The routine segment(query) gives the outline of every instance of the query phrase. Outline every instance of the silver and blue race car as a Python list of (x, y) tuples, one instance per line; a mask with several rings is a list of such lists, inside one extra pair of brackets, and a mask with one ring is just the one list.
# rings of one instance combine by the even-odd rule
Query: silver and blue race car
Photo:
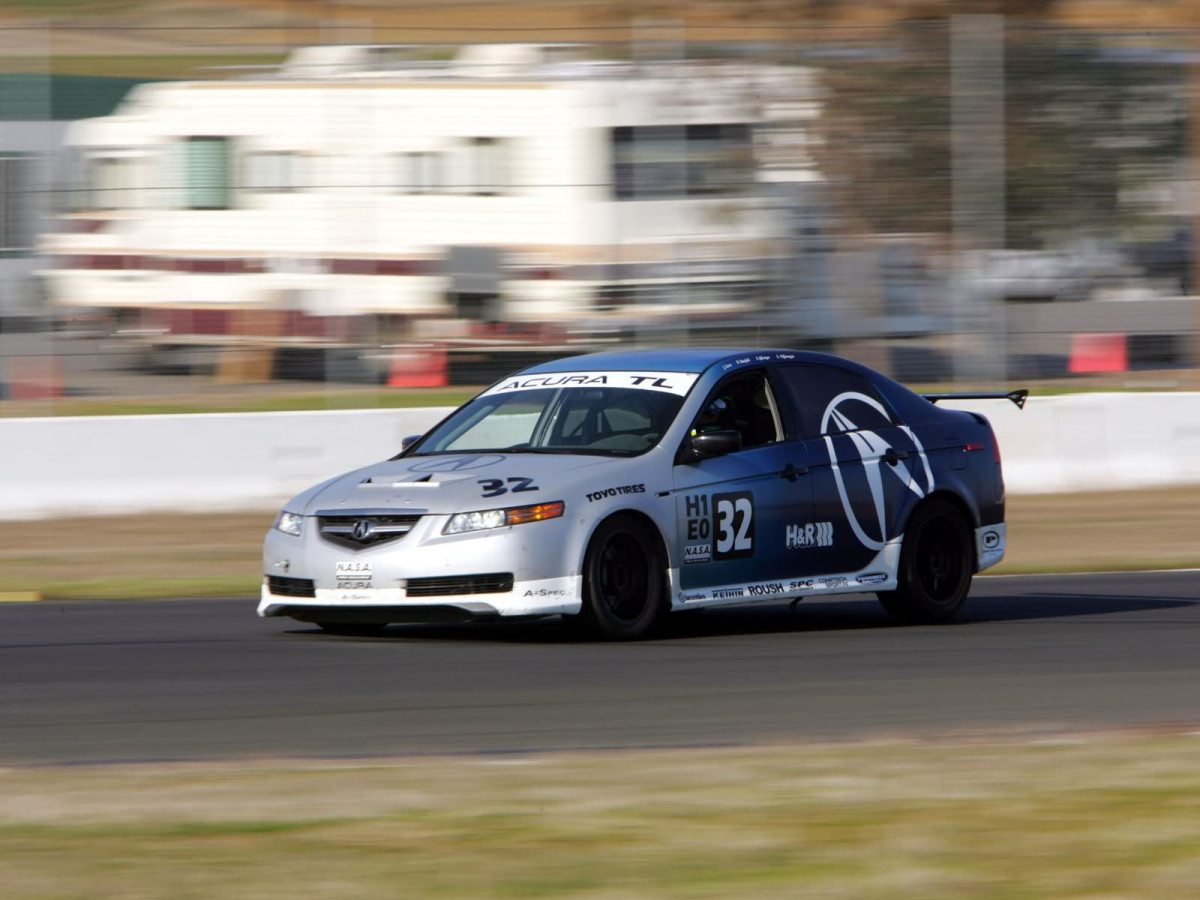
[(1000, 562), (1006, 548), (1005, 491), (996, 436), (982, 414), (936, 407), (936, 400), (953, 397), (1024, 399), (1024, 393), (920, 396), (877, 372), (842, 358), (813, 352), (690, 349), (593, 354), (541, 364), (499, 380), (421, 436), (406, 439), (398, 456), (311, 487), (286, 504), (266, 537), (260, 616), (288, 616), (336, 632), (363, 632), (401, 623), (563, 615), (615, 640), (643, 637), (671, 611), (875, 591), (886, 612), (906, 622), (942, 622), (960, 609), (975, 573)]

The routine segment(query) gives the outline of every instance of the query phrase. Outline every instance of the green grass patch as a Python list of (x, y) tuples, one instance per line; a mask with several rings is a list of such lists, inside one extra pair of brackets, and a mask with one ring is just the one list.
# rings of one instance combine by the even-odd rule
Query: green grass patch
[(752, 748), (322, 762), (275, 762), (0, 769), (0, 891), (8, 898), (287, 897), (659, 898), (788, 897), (993, 900), (1131, 897), (1191, 900), (1200, 881), (1200, 742), (1195, 737), (1107, 736), (1051, 745), (1001, 739), (910, 741)]
[(159, 598), (257, 596), (262, 578), (233, 575), (219, 576), (182, 578), (126, 577), (98, 578), (68, 581), (50, 581), (26, 580), (6, 581), (4, 590), (13, 592), (32, 591), (40, 592), (45, 600), (130, 600)]
[(2, 68), (5, 72), (51, 73), (55, 75), (94, 76), (153, 80), (200, 79), (222, 78), (237, 71), (222, 72), (222, 68), (248, 66), (274, 67), (283, 62), (286, 53), (253, 53), (225, 52), (221, 53), (139, 54), (114, 54), (106, 55), (60, 54), (49, 56), (11, 54), (4, 57)]

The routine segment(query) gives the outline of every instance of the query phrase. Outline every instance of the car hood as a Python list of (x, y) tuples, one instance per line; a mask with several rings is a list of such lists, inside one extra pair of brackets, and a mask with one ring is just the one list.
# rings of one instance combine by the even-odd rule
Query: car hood
[(532, 504), (564, 499), (563, 494), (582, 485), (606, 487), (598, 482), (598, 469), (626, 469), (633, 460), (626, 458), (540, 454), (491, 454), (425, 455), (385, 461), (334, 478), (299, 494), (285, 508), (308, 515), (327, 510), (395, 509), (406, 512), (438, 514)]

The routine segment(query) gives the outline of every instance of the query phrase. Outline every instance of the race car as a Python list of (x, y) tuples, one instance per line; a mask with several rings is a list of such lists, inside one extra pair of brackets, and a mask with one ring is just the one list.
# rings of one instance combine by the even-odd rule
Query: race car
[(396, 457), (316, 484), (286, 504), (266, 537), (260, 616), (290, 616), (333, 632), (364, 632), (395, 624), (563, 615), (612, 640), (644, 637), (671, 612), (874, 591), (887, 612), (905, 622), (944, 622), (963, 605), (974, 574), (1001, 561), (1006, 548), (1005, 493), (998, 442), (984, 415), (935, 406), (945, 397), (1007, 398), (1023, 406), (1026, 392), (920, 396), (872, 369), (832, 355), (795, 351), (683, 349), (588, 354), (530, 367), (491, 385), (423, 435), (407, 438)]

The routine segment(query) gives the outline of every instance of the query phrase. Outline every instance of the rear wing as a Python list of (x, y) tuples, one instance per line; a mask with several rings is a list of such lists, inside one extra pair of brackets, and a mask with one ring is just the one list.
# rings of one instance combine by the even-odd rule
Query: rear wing
[(1009, 400), (1019, 408), (1023, 410), (1029, 391), (1025, 389), (1019, 389), (1008, 392), (931, 393), (921, 394), (920, 396), (935, 404), (941, 400), (969, 400), (982, 399)]

